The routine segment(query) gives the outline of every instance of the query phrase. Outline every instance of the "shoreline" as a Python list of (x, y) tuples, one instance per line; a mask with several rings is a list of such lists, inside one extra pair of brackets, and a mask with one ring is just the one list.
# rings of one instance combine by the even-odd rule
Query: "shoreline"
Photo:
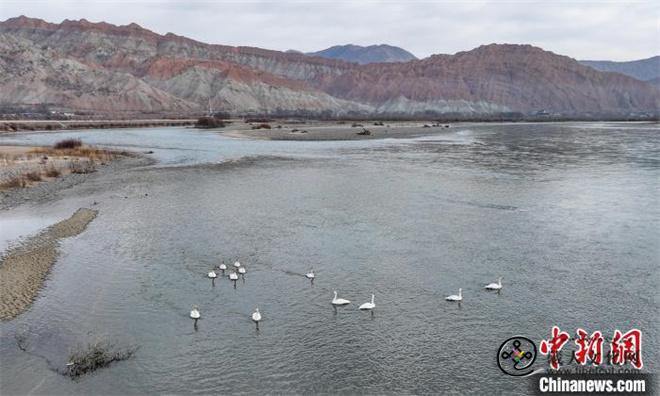
[(136, 128), (164, 127), (187, 126), (192, 126), (196, 123), (197, 119), (129, 119), (127, 120), (0, 120), (0, 133), (28, 132), (37, 131), (58, 131), (88, 129)]
[(59, 254), (59, 242), (63, 239), (69, 238), (81, 234), (96, 217), (99, 211), (80, 207), (72, 216), (49, 227), (23, 242), (19, 246), (11, 248), (0, 258), (0, 320), (5, 321), (12, 320), (30, 308), (35, 300)]

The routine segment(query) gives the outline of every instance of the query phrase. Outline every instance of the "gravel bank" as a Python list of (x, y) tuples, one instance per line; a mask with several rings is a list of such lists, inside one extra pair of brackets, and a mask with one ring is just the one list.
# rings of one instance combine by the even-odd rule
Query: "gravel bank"
[(99, 211), (82, 208), (74, 213), (69, 219), (64, 220), (49, 227), (37, 235), (30, 238), (20, 245), (7, 251), (0, 260), (0, 320), (11, 320), (26, 310), (30, 307), (57, 257), (59, 240), (77, 235), (84, 231), (87, 226), (97, 215)]
[(272, 140), (307, 141), (363, 140), (368, 139), (403, 138), (409, 138), (432, 135), (449, 131), (451, 126), (447, 124), (438, 125), (430, 123), (395, 123), (376, 126), (366, 123), (354, 127), (350, 125), (320, 124), (322, 123), (288, 125), (284, 124), (281, 128), (274, 127), (270, 129), (250, 129), (244, 128), (228, 130), (221, 132), (227, 136), (242, 138)]

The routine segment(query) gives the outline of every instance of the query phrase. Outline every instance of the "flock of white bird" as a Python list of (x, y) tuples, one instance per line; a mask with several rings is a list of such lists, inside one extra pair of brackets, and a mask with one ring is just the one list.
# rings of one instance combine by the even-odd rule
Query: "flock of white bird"
[[(247, 269), (238, 261), (233, 264), (234, 270), (230, 271), (228, 275), (229, 280), (236, 282), (239, 278), (239, 273), (242, 277), (247, 273)], [(228, 269), (226, 264), (223, 263), (218, 266), (209, 272), (208, 272), (207, 276), (214, 281), (218, 276), (216, 270), (220, 270), (224, 274), (227, 269)], [(196, 325), (198, 319), (202, 318), (199, 310), (198, 306), (194, 306), (190, 312), (190, 318), (194, 320)], [(257, 307), (252, 315), (252, 320), (258, 325), (262, 318), (258, 308)], [(313, 272), (311, 272), (305, 275), (311, 279), (315, 278)]]
[[(233, 265), (235, 269), (228, 274), (228, 278), (234, 282), (238, 280), (238, 274), (244, 276), (247, 271), (245, 267), (241, 265), (237, 260)], [(350, 300), (339, 298), (336, 289), (331, 303), (334, 306), (345, 306), (350, 304)], [(359, 306), (359, 310), (372, 310), (376, 307), (375, 302), (375, 295), (372, 293), (370, 302), (366, 302)], [(459, 287), (458, 294), (450, 295), (444, 299), (448, 301), (460, 303), (463, 299), (462, 292), (462, 288)], [(487, 284), (484, 288), (488, 290), (495, 290), (499, 291), (503, 288), (501, 276), (496, 283)], [(198, 306), (193, 306), (189, 316), (196, 322), (201, 316)], [(257, 327), (262, 318), (260, 311), (257, 307), (252, 315), (252, 319), (256, 324)], [(305, 276), (313, 282), (315, 278), (315, 274), (312, 268)], [(208, 277), (215, 281), (218, 276), (214, 269), (208, 273)], [(227, 269), (226, 265), (223, 263), (216, 267), (224, 274)]]

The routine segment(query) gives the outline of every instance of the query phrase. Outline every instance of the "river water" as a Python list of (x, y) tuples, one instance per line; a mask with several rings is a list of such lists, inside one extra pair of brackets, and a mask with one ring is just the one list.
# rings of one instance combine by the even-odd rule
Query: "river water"
[[(95, 202), (100, 213), (84, 233), (61, 243), (61, 254), (33, 307), (13, 321), (0, 323), (0, 393), (70, 394), (193, 393), (508, 393), (515, 387), (526, 389), (526, 380), (507, 376), (496, 365), (499, 344), (513, 335), (525, 335), (536, 342), (550, 337), (553, 324), (572, 334), (579, 327), (609, 335), (615, 329), (642, 329), (645, 371), (658, 372), (659, 352), (660, 127), (651, 124), (619, 123), (557, 123), (553, 124), (465, 124), (418, 138), (332, 142), (283, 142), (240, 139), (182, 128), (130, 129), (1, 135), (0, 144), (50, 144), (65, 137), (81, 137), (86, 143), (152, 152), (157, 164), (96, 178), (59, 193), (52, 202), (25, 205), (0, 213), (3, 245)], [(72, 350), (94, 340), (112, 340), (116, 345), (138, 347), (134, 357), (73, 381), (56, 373)], [(211, 282), (205, 275), (214, 265), (239, 259), (249, 271), (235, 286), (225, 278)], [(352, 303), (335, 311), (330, 304), (334, 290)], [(356, 309), (374, 293), (377, 306), (373, 314)], [(500, 293), (487, 292), (482, 287), (502, 276), (504, 287)], [(191, 306), (198, 305), (202, 315), (196, 330), (188, 316)], [(257, 306), (264, 317), (258, 332), (249, 316)], [(443, 300), (461, 288), (465, 299), (460, 305)], [(29, 352), (17, 348), (16, 333), (25, 337)], [(302, 275), (313, 266), (317, 277), (313, 285)], [(539, 358), (537, 368), (548, 367)]]

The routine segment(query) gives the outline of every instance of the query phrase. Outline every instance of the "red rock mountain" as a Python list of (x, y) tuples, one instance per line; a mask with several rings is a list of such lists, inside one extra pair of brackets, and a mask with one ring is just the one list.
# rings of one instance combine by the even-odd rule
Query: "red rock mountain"
[(489, 45), (453, 55), (435, 55), (425, 59), (399, 63), (378, 63), (362, 65), (324, 58), (246, 47), (235, 47), (206, 44), (170, 33), (161, 35), (132, 24), (126, 26), (65, 20), (60, 25), (22, 16), (0, 22), (0, 103), (7, 105), (46, 104), (58, 108), (106, 113), (191, 113), (204, 111), (210, 103), (214, 109), (242, 113), (286, 113), (303, 112), (342, 115), (350, 112), (409, 115), (420, 113), (488, 114), (506, 112), (532, 113), (541, 110), (566, 114), (624, 114), (643, 111), (656, 112), (660, 105), (660, 91), (652, 84), (619, 74), (596, 71), (572, 59), (526, 45)]

